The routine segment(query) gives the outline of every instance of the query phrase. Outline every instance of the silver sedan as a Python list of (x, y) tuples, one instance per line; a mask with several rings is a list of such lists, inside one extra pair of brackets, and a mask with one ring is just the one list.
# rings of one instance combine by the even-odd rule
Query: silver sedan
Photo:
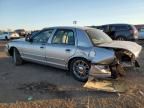
[(112, 78), (116, 78), (120, 75), (122, 75), (125, 73), (121, 72), (122, 68), (130, 65), (133, 66), (139, 66), (138, 62), (136, 60), (139, 55), (141, 51), (142, 47), (137, 44), (133, 42), (123, 41), (112, 41), (112, 39), (102, 31), (96, 29), (85, 27), (52, 27), (50, 28), (46, 28), (31, 36), (24, 39), (24, 38), (11, 41), (6, 45), (7, 51), (9, 54), (13, 59), (13, 63), (16, 65), (21, 65), (25, 60), (35, 62), (52, 66), (59, 68), (65, 69), (72, 73), (74, 77), (75, 78), (80, 81), (86, 81), (88, 78), (91, 67), (94, 66), (96, 69), (96, 65), (99, 66), (104, 66), (105, 68), (109, 68), (111, 71), (111, 76)]

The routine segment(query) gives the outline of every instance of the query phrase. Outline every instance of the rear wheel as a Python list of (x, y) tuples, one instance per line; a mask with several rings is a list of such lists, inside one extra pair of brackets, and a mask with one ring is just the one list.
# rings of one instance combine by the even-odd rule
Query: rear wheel
[(75, 78), (80, 81), (83, 82), (87, 81), (88, 79), (90, 68), (89, 62), (86, 60), (82, 58), (79, 58), (75, 59), (71, 62), (70, 67), (70, 72), (73, 74), (74, 78)]
[(14, 64), (16, 65), (20, 65), (24, 62), (23, 61), (19, 52), (15, 47), (13, 50), (13, 52), (12, 59)]

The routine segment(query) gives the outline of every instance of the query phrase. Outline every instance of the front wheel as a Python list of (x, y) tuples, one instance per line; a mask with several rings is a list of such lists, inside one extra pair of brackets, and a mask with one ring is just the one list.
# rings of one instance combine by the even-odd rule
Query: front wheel
[(70, 67), (70, 72), (73, 74), (74, 78), (75, 78), (80, 81), (83, 82), (87, 81), (88, 79), (90, 69), (90, 65), (88, 61), (84, 59), (80, 58), (76, 59), (75, 59), (71, 62)]
[(24, 62), (23, 61), (19, 52), (15, 47), (13, 50), (13, 54), (12, 59), (14, 64), (16, 65), (20, 65)]

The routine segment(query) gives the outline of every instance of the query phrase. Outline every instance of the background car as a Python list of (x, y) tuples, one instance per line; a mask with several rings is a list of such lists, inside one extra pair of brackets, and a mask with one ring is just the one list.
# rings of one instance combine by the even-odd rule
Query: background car
[(41, 30), (34, 30), (36, 31), (31, 31), (31, 35), (34, 35), (40, 31)]
[(138, 32), (135, 26), (130, 24), (106, 24), (108, 25), (96, 26), (91, 26), (94, 28), (101, 29), (102, 30), (107, 34), (114, 40), (137, 40), (138, 38)]
[(20, 37), (19, 34), (18, 34), (15, 32), (2, 32), (0, 35), (0, 39), (6, 40), (19, 38)]
[(40, 30), (37, 30), (29, 32), (25, 38), (29, 38), (37, 34)]
[(25, 37), (27, 34), (27, 32), (23, 29), (18, 29), (14, 31), (19, 34), (21, 36)]
[(138, 30), (139, 38), (137, 39), (144, 39), (144, 27), (140, 28), (138, 28)]

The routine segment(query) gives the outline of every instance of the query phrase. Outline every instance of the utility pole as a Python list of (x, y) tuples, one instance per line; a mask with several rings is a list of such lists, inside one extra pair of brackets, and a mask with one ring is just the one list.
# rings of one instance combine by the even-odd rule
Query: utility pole
[(73, 22), (73, 25), (77, 26), (75, 25), (77, 25), (77, 21), (75, 19)]

